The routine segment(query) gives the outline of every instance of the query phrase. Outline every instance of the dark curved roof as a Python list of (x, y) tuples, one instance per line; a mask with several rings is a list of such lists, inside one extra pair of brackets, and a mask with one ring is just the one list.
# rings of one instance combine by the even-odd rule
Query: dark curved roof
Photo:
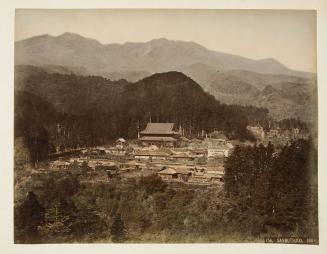
[(156, 142), (154, 141), (163, 142), (172, 142), (176, 141), (176, 139), (172, 137), (152, 137), (144, 136), (146, 137), (141, 137), (140, 140), (143, 141), (152, 141)]
[(142, 134), (175, 134), (175, 132), (173, 130), (174, 124), (172, 123), (148, 123), (144, 131), (140, 132)]

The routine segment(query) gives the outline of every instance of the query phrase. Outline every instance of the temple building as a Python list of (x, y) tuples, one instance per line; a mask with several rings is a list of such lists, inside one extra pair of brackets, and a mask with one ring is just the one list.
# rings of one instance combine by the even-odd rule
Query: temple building
[(180, 133), (173, 130), (175, 124), (171, 123), (148, 123), (145, 129), (139, 133), (140, 135), (139, 140), (147, 144), (148, 145), (167, 146), (171, 147), (176, 145), (178, 142), (180, 137)]

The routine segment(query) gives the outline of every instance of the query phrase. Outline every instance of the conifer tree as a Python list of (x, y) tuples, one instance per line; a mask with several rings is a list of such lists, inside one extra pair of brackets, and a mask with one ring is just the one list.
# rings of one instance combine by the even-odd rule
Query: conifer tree
[(115, 242), (122, 242), (126, 240), (126, 232), (125, 225), (122, 219), (120, 214), (117, 214), (115, 217), (110, 231), (112, 236), (112, 241)]
[(56, 241), (61, 239), (65, 239), (65, 238), (71, 230), (71, 223), (69, 222), (70, 218), (68, 215), (63, 214), (62, 209), (59, 203), (55, 202), (50, 208), (46, 210), (45, 216), (44, 223), (38, 227), (38, 230), (41, 236), (51, 241)]

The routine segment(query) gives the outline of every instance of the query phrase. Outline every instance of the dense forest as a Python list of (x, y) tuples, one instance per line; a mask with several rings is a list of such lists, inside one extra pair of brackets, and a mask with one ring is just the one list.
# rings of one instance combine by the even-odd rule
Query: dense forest
[(113, 81), (100, 77), (90, 76), (86, 77), (67, 74), (51, 74), (41, 71), (17, 69), (15, 79), (15, 137), (23, 137), (28, 148), (33, 151), (33, 158), (44, 158), (40, 151), (53, 151), (55, 147), (62, 145), (67, 148), (71, 147), (86, 146), (105, 144), (119, 137), (129, 138), (137, 138), (137, 130), (145, 127), (150, 118), (155, 122), (175, 122), (177, 129), (180, 125), (190, 137), (198, 135), (203, 130), (208, 133), (216, 129), (224, 131), (229, 138), (246, 139), (253, 139), (246, 129), (247, 124), (260, 124), (267, 127), (269, 121), (267, 109), (250, 106), (227, 105), (219, 103), (214, 97), (204, 92), (198, 84), (180, 72), (171, 72), (153, 75), (135, 83), (129, 83), (125, 80)]
[(154, 175), (139, 178), (123, 179), (116, 178), (106, 183), (90, 184), (79, 182), (80, 177), (86, 172), (83, 168), (71, 169), (69, 174), (61, 172), (54, 172), (47, 174), (34, 174), (24, 180), (20, 177), (15, 197), (15, 242), (20, 243), (91, 242), (240, 242), (252, 241), (262, 242), (265, 236), (286, 236), (318, 238), (317, 193), (317, 168), (316, 161), (317, 153), (310, 140), (300, 140), (284, 147), (279, 153), (274, 151), (273, 145), (252, 147), (238, 147), (226, 163), (226, 171), (224, 188), (205, 188), (167, 185)]
[(295, 232), (300, 235), (304, 236), (313, 235), (317, 237), (318, 233), (318, 181), (317, 152), (313, 140), (298, 140), (286, 146), (278, 153), (275, 152), (274, 147), (270, 142), (266, 147), (262, 145), (251, 147), (236, 147), (233, 153), (228, 159), (225, 164), (225, 190), (227, 195), (234, 200), (234, 203), (242, 213), (239, 218), (243, 218), (248, 217), (248, 223), (251, 223), (254, 231), (265, 232), (270, 228), (275, 228), (282, 232)]

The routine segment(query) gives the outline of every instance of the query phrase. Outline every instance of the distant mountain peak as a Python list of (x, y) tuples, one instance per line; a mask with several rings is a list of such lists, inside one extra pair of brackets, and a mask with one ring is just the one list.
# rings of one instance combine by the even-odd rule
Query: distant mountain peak
[(75, 33), (67, 32), (66, 32), (62, 34), (54, 37), (55, 39), (60, 40), (87, 40), (91, 41), (96, 42), (99, 44), (101, 44), (100, 42), (95, 39), (91, 38), (88, 38)]
[(36, 36), (37, 37), (50, 38), (52, 38), (52, 36), (48, 34), (42, 34), (44, 35)]
[(64, 44), (74, 47), (84, 47), (85, 50), (92, 47), (98, 48), (102, 48), (105, 46), (97, 40), (92, 38), (88, 38), (75, 33), (67, 32), (64, 33), (55, 37), (54, 38), (55, 42), (63, 43)]
[(167, 71), (169, 72), (157, 73), (156, 73), (148, 77), (144, 78), (144, 80), (149, 79), (155, 79), (164, 77), (170, 79), (182, 79), (184, 80), (191, 79), (183, 73), (182, 72), (174, 71)]
[(160, 38), (156, 38), (149, 41), (147, 42), (163, 42), (172, 41), (167, 39), (168, 38), (161, 37)]
[(188, 41), (178, 40), (168, 39), (164, 37), (159, 37), (161, 38), (156, 38), (146, 42), (144, 43), (149, 43), (153, 44), (157, 43), (161, 44), (165, 44), (167, 43), (172, 44), (176, 43), (181, 44), (194, 46), (204, 48), (206, 48), (197, 43), (192, 41)]
[(78, 34), (69, 32), (65, 32), (61, 34), (55, 37), (59, 38), (86, 38)]
[(277, 60), (273, 58), (269, 57), (270, 58), (266, 58), (259, 60), (260, 62), (268, 64), (280, 65), (286, 68), (287, 68), (287, 67)]
[(54, 37), (48, 34), (42, 34), (40, 35), (39, 35), (28, 38), (17, 41), (15, 42), (19, 44), (28, 42), (31, 43), (32, 43), (44, 40), (48, 40)]

